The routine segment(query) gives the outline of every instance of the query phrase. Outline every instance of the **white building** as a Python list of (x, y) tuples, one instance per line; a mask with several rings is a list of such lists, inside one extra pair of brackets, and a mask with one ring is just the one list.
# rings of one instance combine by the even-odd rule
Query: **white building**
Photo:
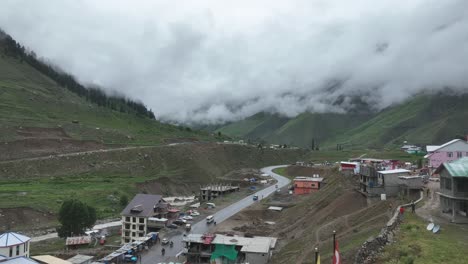
[(5, 233), (0, 235), (0, 256), (3, 256), (9, 259), (20, 257), (29, 257), (29, 250), (30, 238), (26, 236), (14, 232)]

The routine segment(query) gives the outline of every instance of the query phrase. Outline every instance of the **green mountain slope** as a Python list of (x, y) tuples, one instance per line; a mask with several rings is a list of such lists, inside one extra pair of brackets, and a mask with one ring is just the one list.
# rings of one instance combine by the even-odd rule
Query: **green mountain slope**
[(329, 145), (338, 142), (352, 148), (358, 148), (362, 146), (371, 148), (392, 147), (403, 144), (403, 141), (407, 141), (412, 144), (440, 144), (452, 139), (457, 136), (464, 136), (468, 131), (468, 94), (456, 96), (439, 94), (435, 95), (421, 95), (396, 106), (391, 107), (382, 111), (372, 119), (330, 141)]
[[(38, 71), (22, 59), (8, 54), (0, 42), (0, 142), (28, 139), (23, 133), (18, 133), (19, 128), (35, 127), (61, 129), (70, 138), (76, 140), (91, 140), (106, 144), (156, 144), (166, 141), (173, 141), (174, 138), (197, 139), (209, 140), (210, 136), (204, 132), (194, 132), (189, 129), (163, 124), (146, 117), (139, 116), (135, 113), (124, 113), (92, 103), (62, 87)], [(42, 138), (51, 137), (43, 134)]]
[(294, 145), (305, 147), (310, 147), (312, 139), (319, 144), (334, 137), (335, 136), (368, 120), (370, 115), (356, 114), (341, 114), (327, 113), (323, 114), (317, 113), (303, 113), (294, 118), (282, 117), (276, 114), (260, 113), (246, 119), (227, 125), (217, 130), (229, 136), (238, 137), (255, 140), (264, 140), (271, 143)]
[(309, 147), (312, 139), (322, 148), (335, 149), (337, 144), (341, 144), (345, 148), (359, 149), (368, 148), (394, 148), (406, 141), (412, 144), (439, 144), (468, 133), (468, 95), (455, 95), (438, 94), (434, 95), (420, 95), (400, 104), (386, 109), (376, 114), (362, 114), (304, 113), (290, 119), (264, 113), (258, 114), (241, 121), (232, 123), (217, 130), (227, 135), (251, 139), (262, 139), (270, 143), (295, 145), (303, 147)]

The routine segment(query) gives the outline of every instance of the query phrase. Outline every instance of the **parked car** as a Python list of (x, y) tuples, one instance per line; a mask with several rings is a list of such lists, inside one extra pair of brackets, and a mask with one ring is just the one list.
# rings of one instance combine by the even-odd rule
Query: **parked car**
[(214, 208), (217, 206), (213, 203), (206, 203), (206, 205), (210, 208)]
[(187, 220), (193, 220), (193, 217), (189, 215), (184, 216), (182, 219)]
[(178, 220), (174, 220), (172, 223), (180, 226), (186, 224), (187, 221), (183, 219), (176, 219)]
[(177, 229), (178, 227), (178, 225), (174, 224), (169, 224), (167, 227), (171, 229)]
[(194, 216), (198, 216), (201, 214), (197, 211), (194, 211), (189, 215)]
[(169, 242), (170, 241), (166, 238), (164, 238), (161, 240), (161, 244), (164, 245), (168, 244)]

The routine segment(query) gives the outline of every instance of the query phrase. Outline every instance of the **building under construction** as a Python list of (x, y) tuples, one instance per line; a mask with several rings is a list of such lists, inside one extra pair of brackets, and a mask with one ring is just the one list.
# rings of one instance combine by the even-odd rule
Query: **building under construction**
[(200, 187), (200, 201), (208, 201), (224, 195), (238, 191), (239, 191), (240, 187), (238, 186), (227, 185), (219, 184), (211, 184), (213, 185), (209, 185)]

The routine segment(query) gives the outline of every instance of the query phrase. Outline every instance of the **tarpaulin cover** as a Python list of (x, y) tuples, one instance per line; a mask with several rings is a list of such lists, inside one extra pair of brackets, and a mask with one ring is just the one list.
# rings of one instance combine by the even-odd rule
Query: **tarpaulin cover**
[(215, 247), (215, 251), (212, 253), (211, 260), (213, 260), (220, 257), (225, 257), (229, 259), (230, 260), (235, 260), (237, 257), (238, 253), (235, 249), (235, 245), (228, 245), (216, 244)]

